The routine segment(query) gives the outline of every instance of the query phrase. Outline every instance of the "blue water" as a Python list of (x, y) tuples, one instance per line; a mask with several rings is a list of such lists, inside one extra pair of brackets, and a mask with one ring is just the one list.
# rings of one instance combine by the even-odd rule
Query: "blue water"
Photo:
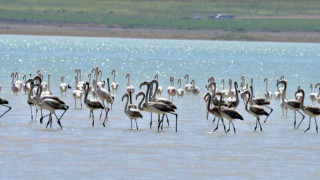
[[(259, 178), (268, 179), (280, 178), (315, 179), (320, 176), (319, 165), (320, 138), (313, 124), (309, 133), (303, 133), (308, 121), (304, 122), (300, 130), (293, 131), (293, 112), (289, 111), (287, 117), (283, 117), (278, 101), (271, 100), (271, 106), (274, 110), (267, 123), (263, 125), (264, 132), (254, 132), (255, 121), (254, 117), (245, 112), (243, 104), (238, 107), (238, 111), (243, 115), (245, 121), (236, 121), (237, 134), (224, 134), (222, 125), (217, 132), (211, 133), (214, 125), (205, 117), (205, 105), (202, 99), (207, 78), (214, 75), (221, 91), (221, 78), (232, 79), (239, 82), (243, 74), (248, 82), (253, 76), (256, 96), (264, 96), (264, 77), (269, 77), (269, 89), (274, 93), (276, 78), (284, 75), (288, 82), (288, 98), (292, 99), (298, 84), (307, 92), (306, 104), (311, 104), (308, 97), (310, 83), (319, 83), (318, 73), (320, 56), (320, 44), (314, 44), (206, 41), (136, 39), (66, 37), (18, 36), (0, 35), (0, 82), (2, 89), (0, 96), (8, 99), (13, 109), (7, 115), (0, 119), (0, 179), (19, 178), (24, 179), (96, 179), (107, 178), (130, 179), (189, 179), (193, 178), (212, 179), (255, 179)], [(97, 119), (99, 115), (95, 111), (96, 119), (95, 127), (91, 128), (91, 120), (88, 116), (89, 112), (84, 105), (84, 110), (75, 110), (72, 90), (68, 90), (66, 98), (62, 98), (70, 107), (62, 120), (64, 129), (60, 130), (54, 120), (53, 129), (46, 129), (44, 124), (30, 121), (30, 110), (26, 102), (27, 96), (22, 93), (15, 97), (10, 89), (10, 73), (18, 71), (22, 80), (22, 74), (35, 74), (38, 68), (46, 77), (47, 73), (51, 73), (51, 91), (60, 97), (59, 87), (61, 74), (66, 77), (65, 81), (74, 87), (74, 70), (80, 67), (82, 71), (82, 80), (86, 80), (90, 70), (97, 66), (102, 70), (104, 79), (111, 76), (111, 70), (116, 68), (119, 90), (115, 97), (114, 109), (109, 114), (109, 121), (105, 129)], [(175, 81), (188, 73), (201, 89), (199, 96), (185, 95), (182, 99), (174, 98), (174, 102), (178, 108), (178, 132), (174, 132), (174, 120), (172, 116), (170, 127), (165, 126), (163, 131), (158, 132), (155, 127), (149, 129), (150, 114), (143, 113), (144, 118), (138, 121), (140, 131), (130, 130), (130, 122), (123, 112), (124, 103), (120, 100), (125, 91), (126, 85), (125, 74), (131, 72), (131, 83), (138, 93), (138, 86), (140, 82), (151, 80), (156, 72), (159, 74), (159, 83), (165, 90), (162, 96), (167, 98), (166, 88), (169, 84), (169, 76), (175, 76)], [(5, 109), (0, 107), (1, 112)]]

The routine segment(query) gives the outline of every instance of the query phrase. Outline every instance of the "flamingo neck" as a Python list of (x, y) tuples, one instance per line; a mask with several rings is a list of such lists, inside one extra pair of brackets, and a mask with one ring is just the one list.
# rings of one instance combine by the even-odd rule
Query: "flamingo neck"
[(138, 109), (141, 110), (143, 110), (142, 105), (143, 102), (145, 98), (145, 94), (143, 93), (141, 93), (142, 98), (138, 105)]
[(125, 114), (126, 113), (128, 105), (129, 99), (128, 95), (126, 94), (125, 98), (126, 96), (127, 98), (127, 99), (124, 109)]
[(156, 97), (156, 93), (158, 89), (159, 84), (158, 86), (158, 81), (155, 81), (155, 89), (153, 98), (154, 102)]

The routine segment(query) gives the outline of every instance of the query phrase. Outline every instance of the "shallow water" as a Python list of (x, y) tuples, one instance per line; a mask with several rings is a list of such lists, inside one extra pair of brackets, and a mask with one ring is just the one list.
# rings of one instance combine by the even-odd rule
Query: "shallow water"
[[(308, 121), (304, 122), (300, 130), (293, 131), (293, 112), (288, 111), (288, 117), (283, 117), (278, 101), (271, 101), (274, 111), (267, 123), (263, 125), (264, 132), (254, 132), (255, 119), (244, 110), (243, 102), (237, 109), (244, 117), (244, 121), (236, 121), (237, 134), (225, 134), (221, 125), (216, 133), (211, 132), (214, 125), (205, 118), (205, 105), (201, 97), (205, 92), (204, 86), (209, 76), (214, 76), (219, 85), (222, 78), (231, 78), (239, 82), (242, 75), (246, 76), (248, 83), (251, 76), (254, 78), (255, 96), (264, 96), (263, 77), (269, 77), (269, 89), (274, 93), (276, 79), (283, 74), (288, 81), (288, 99), (293, 98), (295, 88), (299, 85), (306, 90), (307, 96), (310, 91), (309, 84), (319, 82), (317, 72), (319, 68), (320, 52), (320, 45), (316, 44), (204, 41), (98, 38), (68, 37), (15, 36), (0, 35), (1, 82), (2, 88), (0, 96), (8, 99), (13, 109), (0, 120), (0, 175), (2, 179), (14, 178), (41, 179), (45, 178), (82, 179), (94, 178), (145, 179), (183, 179), (197, 178), (208, 179), (217, 178), (236, 179), (311, 178), (316, 179), (319, 175), (319, 136), (315, 131), (314, 121), (308, 133), (303, 133)], [(68, 90), (67, 98), (62, 98), (70, 107), (62, 120), (64, 129), (60, 130), (54, 120), (52, 129), (46, 129), (44, 124), (30, 121), (30, 109), (26, 102), (27, 96), (22, 93), (15, 97), (10, 89), (10, 72), (17, 71), (21, 74), (35, 74), (38, 68), (46, 76), (49, 71), (51, 75), (51, 91), (60, 97), (59, 87), (61, 74), (67, 77), (65, 81), (74, 87), (74, 68), (82, 68), (82, 80), (87, 80), (87, 73), (98, 64), (103, 72), (103, 77), (111, 77), (111, 70), (116, 68), (119, 87), (113, 110), (109, 114), (109, 121), (104, 129), (97, 113), (95, 127), (91, 128), (91, 120), (88, 116), (89, 112), (84, 105), (84, 110), (75, 110), (72, 90)], [(124, 103), (120, 99), (125, 92), (126, 82), (125, 76), (127, 72), (131, 72), (131, 82), (137, 93), (139, 83), (146, 80), (150, 81), (156, 72), (160, 73), (159, 82), (165, 90), (169, 83), (169, 76), (174, 75), (175, 81), (188, 73), (201, 89), (199, 96), (186, 95), (181, 99), (174, 98), (174, 102), (178, 108), (178, 132), (174, 132), (174, 120), (171, 116), (170, 127), (165, 126), (163, 131), (158, 132), (155, 127), (158, 124), (154, 121), (153, 129), (149, 129), (150, 114), (143, 113), (144, 118), (138, 121), (139, 131), (130, 130), (130, 122), (123, 112)], [(304, 104), (311, 104), (308, 96)], [(164, 90), (163, 97), (168, 97)], [(6, 108), (0, 107), (1, 112)]]

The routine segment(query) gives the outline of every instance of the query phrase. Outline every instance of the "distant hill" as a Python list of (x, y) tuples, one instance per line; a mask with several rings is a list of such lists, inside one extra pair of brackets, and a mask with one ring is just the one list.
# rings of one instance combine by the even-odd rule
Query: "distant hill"
[[(11, 21), (39, 23), (69, 23), (102, 24), (111, 27), (138, 28), (136, 27), (160, 28), (183, 29), (217, 29), (239, 31), (255, 30), (278, 31), (320, 31), (320, 5), (319, 0), (255, 0), (209, 0), (205, 1), (195, 0), (125, 0), (9, 0), (0, 0), (0, 20)], [(235, 15), (235, 19), (220, 20), (208, 18), (218, 14), (228, 14)], [(201, 20), (196, 20), (192, 18), (196, 15), (201, 15)]]

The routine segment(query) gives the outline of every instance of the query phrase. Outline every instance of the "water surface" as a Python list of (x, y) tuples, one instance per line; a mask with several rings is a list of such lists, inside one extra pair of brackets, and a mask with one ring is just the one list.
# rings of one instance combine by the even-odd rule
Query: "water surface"
[[(278, 101), (271, 101), (274, 112), (263, 126), (264, 132), (254, 132), (255, 118), (245, 112), (242, 102), (237, 110), (244, 116), (244, 122), (236, 121), (237, 134), (225, 134), (221, 125), (217, 133), (211, 133), (213, 126), (211, 122), (206, 120), (205, 107), (202, 96), (205, 92), (204, 86), (211, 75), (215, 77), (221, 90), (220, 82), (222, 78), (235, 80), (239, 82), (242, 75), (246, 76), (248, 82), (253, 76), (256, 96), (264, 96), (263, 77), (269, 77), (269, 89), (274, 93), (276, 80), (279, 76), (284, 75), (288, 81), (288, 98), (293, 98), (294, 92), (298, 85), (305, 89), (308, 97), (310, 83), (319, 83), (318, 73), (320, 56), (320, 45), (316, 44), (204, 41), (101, 38), (64, 37), (18, 36), (0, 35), (0, 58), (1, 64), (0, 83), (2, 87), (1, 97), (7, 98), (14, 109), (0, 120), (0, 176), (4, 179), (14, 178), (39, 179), (47, 178), (84, 179), (118, 178), (123, 179), (184, 179), (197, 178), (208, 179), (217, 178), (236, 179), (261, 178), (265, 179), (282, 178), (316, 179), (319, 175), (319, 136), (315, 131), (314, 123), (308, 133), (302, 133), (308, 124), (306, 120), (299, 131), (293, 131), (293, 112), (288, 111), (288, 117), (283, 117)], [(35, 74), (38, 68), (45, 76), (51, 72), (51, 90), (55, 95), (60, 95), (59, 87), (61, 74), (66, 77), (65, 81), (74, 87), (74, 68), (82, 68), (82, 79), (86, 80), (90, 70), (98, 65), (103, 72), (103, 78), (111, 77), (111, 70), (116, 69), (120, 87), (106, 127), (97, 119), (93, 129), (85, 105), (83, 110), (75, 110), (72, 90), (68, 90), (67, 98), (62, 99), (71, 107), (62, 120), (64, 129), (60, 130), (54, 120), (53, 129), (45, 129), (45, 125), (30, 121), (30, 109), (26, 102), (27, 96), (22, 93), (15, 97), (10, 89), (10, 73), (17, 71), (21, 74)], [(199, 96), (188, 95), (181, 99), (174, 98), (174, 102), (178, 108), (178, 132), (174, 132), (174, 120), (171, 116), (170, 126), (159, 132), (155, 128), (149, 129), (150, 114), (143, 113), (144, 119), (139, 120), (139, 131), (130, 130), (130, 122), (123, 112), (124, 103), (120, 100), (125, 91), (126, 83), (125, 74), (131, 72), (131, 82), (138, 92), (138, 84), (146, 80), (150, 81), (157, 71), (160, 84), (165, 90), (162, 96), (167, 97), (166, 88), (169, 84), (169, 76), (174, 76), (176, 80), (188, 73), (201, 89)], [(312, 104), (307, 96), (305, 104)], [(94, 112), (98, 119), (98, 112)], [(5, 109), (1, 107), (1, 112)]]

